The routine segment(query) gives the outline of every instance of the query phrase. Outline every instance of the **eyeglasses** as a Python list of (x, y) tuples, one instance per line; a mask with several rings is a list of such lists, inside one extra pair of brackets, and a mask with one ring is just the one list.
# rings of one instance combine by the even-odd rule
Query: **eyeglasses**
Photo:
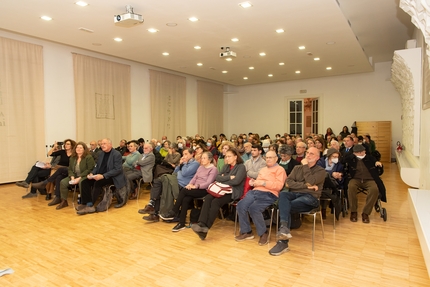
[(271, 157), (267, 157), (266, 155), (266, 159), (274, 159), (278, 157), (275, 156)]

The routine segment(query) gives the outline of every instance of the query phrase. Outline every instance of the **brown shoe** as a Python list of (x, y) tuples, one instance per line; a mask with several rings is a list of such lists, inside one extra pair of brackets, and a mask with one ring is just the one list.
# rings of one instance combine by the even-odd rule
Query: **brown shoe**
[(369, 216), (367, 214), (363, 213), (362, 214), (362, 222), (365, 223), (370, 223)]
[(357, 212), (351, 212), (350, 219), (351, 222), (357, 222)]
[(62, 199), (61, 202), (56, 208), (58, 210), (68, 206), (68, 204), (67, 200)]
[(239, 242), (246, 240), (250, 240), (254, 239), (254, 235), (251, 233), (243, 233), (235, 237), (235, 240)]
[(139, 208), (138, 213), (143, 214), (154, 214), (155, 212), (155, 208), (153, 206), (148, 204), (149, 205), (146, 205), (144, 209), (140, 209)]
[(96, 211), (95, 207), (94, 206), (88, 207), (90, 206), (86, 206), (86, 207), (79, 211), (77, 211), (78, 216), (79, 215), (83, 215), (91, 213), (95, 213)]
[(134, 192), (130, 194), (129, 199), (130, 200), (136, 200), (137, 198), (137, 194)]
[(264, 245), (268, 244), (269, 240), (268, 234), (266, 231), (260, 238), (258, 243), (260, 246), (264, 246)]
[(48, 203), (48, 206), (51, 206), (56, 205), (61, 203), (61, 201), (60, 197), (55, 197), (52, 201)]
[(144, 216), (143, 218), (144, 220), (152, 222), (158, 222), (159, 220), (159, 216), (155, 214), (151, 214), (147, 216)]

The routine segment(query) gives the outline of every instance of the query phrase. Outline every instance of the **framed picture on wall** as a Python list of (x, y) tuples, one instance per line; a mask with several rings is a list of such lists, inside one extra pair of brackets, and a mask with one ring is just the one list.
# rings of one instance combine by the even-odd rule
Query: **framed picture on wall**
[(430, 108), (430, 73), (429, 60), (426, 54), (423, 55), (424, 60), (423, 69), (423, 84), (422, 103), (422, 109), (424, 110)]

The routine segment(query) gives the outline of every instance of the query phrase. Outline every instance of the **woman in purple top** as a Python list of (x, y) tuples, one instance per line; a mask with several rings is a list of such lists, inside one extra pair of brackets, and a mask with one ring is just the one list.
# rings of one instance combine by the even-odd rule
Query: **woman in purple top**
[(207, 191), (206, 190), (210, 184), (214, 182), (218, 172), (217, 168), (213, 165), (213, 154), (210, 152), (204, 152), (201, 157), (200, 167), (198, 168), (196, 173), (188, 185), (187, 185), (180, 190), (178, 197), (172, 210), (166, 215), (159, 215), (164, 220), (172, 220), (178, 213), (180, 210), (180, 216), (179, 223), (174, 227), (173, 227), (172, 231), (176, 232), (184, 229), (187, 212), (190, 202), (196, 198), (201, 198), (207, 195)]

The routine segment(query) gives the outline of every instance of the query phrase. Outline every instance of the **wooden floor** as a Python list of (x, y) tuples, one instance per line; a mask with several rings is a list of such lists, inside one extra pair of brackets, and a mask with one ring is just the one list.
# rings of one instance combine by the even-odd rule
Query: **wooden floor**
[(25, 189), (9, 184), (0, 185), (0, 212), (2, 221), (0, 225), (0, 269), (11, 268), (16, 272), (0, 277), (0, 286), (430, 286), (430, 282), (409, 208), (406, 185), (401, 182), (396, 164), (387, 164), (383, 179), (388, 189), (388, 203), (382, 205), (388, 210), (388, 219), (385, 223), (374, 211), (370, 217), (370, 224), (351, 223), (348, 218), (341, 218), (334, 233), (330, 214), (324, 223), (326, 228), (325, 239), (321, 236), (320, 225), (317, 225), (315, 252), (311, 251), (311, 220), (307, 218), (299, 230), (293, 230), (289, 252), (277, 257), (268, 255), (268, 251), (275, 243), (274, 232), (268, 246), (258, 246), (257, 239), (244, 242), (235, 242), (233, 234), (233, 221), (218, 220), (210, 231), (206, 240), (202, 241), (189, 229), (175, 233), (170, 230), (175, 225), (164, 223), (146, 223), (136, 211), (148, 202), (148, 190), (138, 201), (131, 201), (122, 209), (111, 208), (109, 212), (80, 216), (76, 215), (71, 205), (71, 193), (68, 208), (60, 210), (48, 206), (43, 197), (22, 200)]

